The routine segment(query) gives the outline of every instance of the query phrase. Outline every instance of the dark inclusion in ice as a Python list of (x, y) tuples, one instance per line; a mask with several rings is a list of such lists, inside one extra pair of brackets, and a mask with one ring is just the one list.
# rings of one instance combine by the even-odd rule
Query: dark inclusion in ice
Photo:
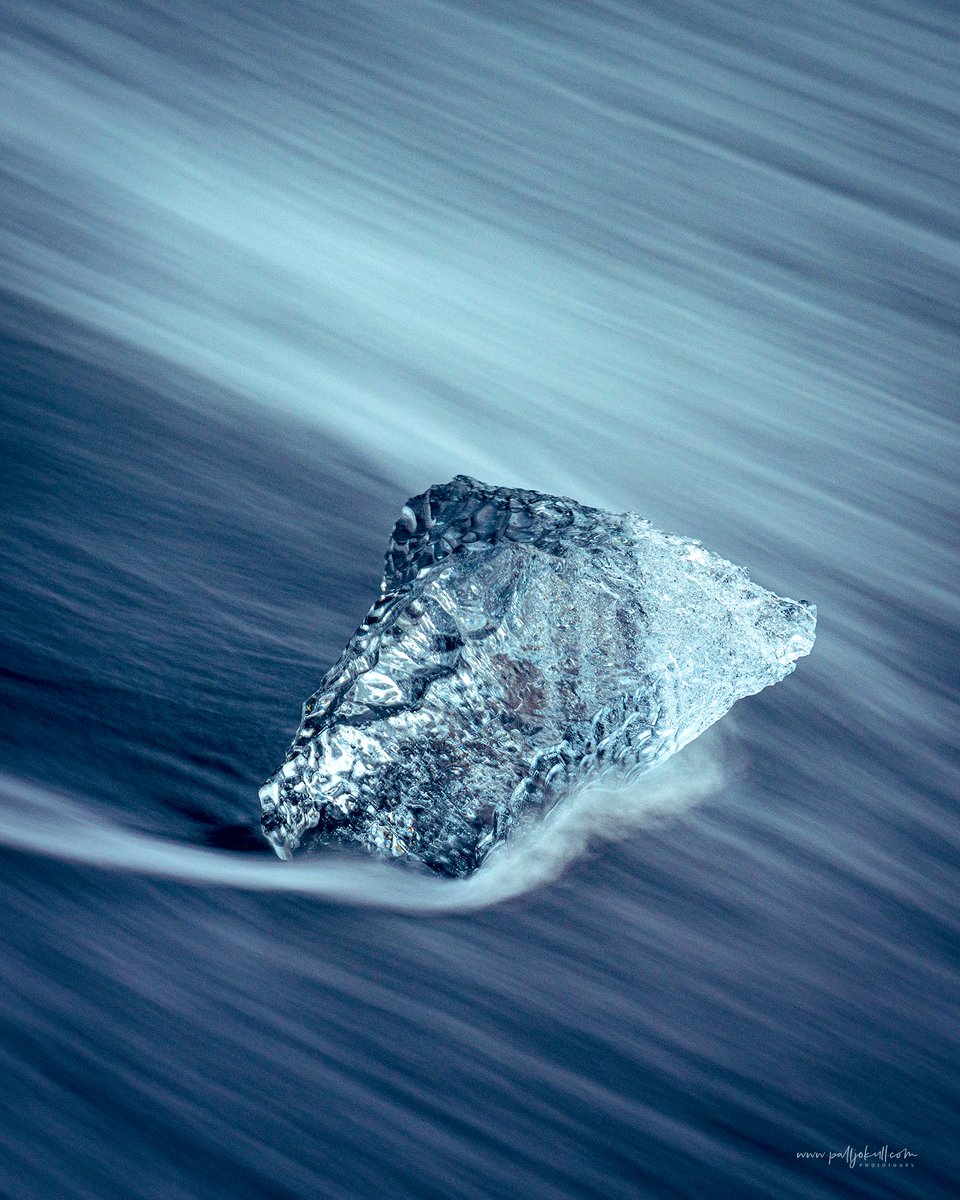
[(743, 570), (705, 550), (698, 542), (661, 532), (636, 515), (608, 513), (564, 498), (487, 485), (461, 475), (407, 502), (395, 527), (387, 553), (380, 597), (318, 690), (304, 705), (302, 723), (282, 767), (260, 790), (263, 830), (281, 857), (333, 841), (359, 844), (377, 854), (415, 859), (444, 874), (466, 875), (532, 810), (546, 811), (570, 789), (608, 771), (629, 778), (651, 767), (703, 732), (738, 700), (782, 679), (813, 646), (816, 611), (811, 604), (782, 599), (752, 583)]

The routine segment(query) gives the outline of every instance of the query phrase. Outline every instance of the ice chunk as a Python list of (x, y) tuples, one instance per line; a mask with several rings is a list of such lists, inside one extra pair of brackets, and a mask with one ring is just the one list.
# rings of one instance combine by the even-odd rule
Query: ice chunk
[(633, 776), (678, 750), (720, 717), (739, 699), (782, 679), (813, 646), (816, 612), (808, 603), (782, 599), (750, 582), (745, 572), (689, 539), (660, 532), (635, 514), (614, 514), (536, 492), (494, 487), (461, 475), (410, 500), (401, 513), (388, 548), (380, 597), (316, 693), (304, 705), (302, 723), (283, 766), (260, 790), (263, 830), (281, 857), (333, 841), (355, 843), (381, 854), (415, 859), (442, 873), (465, 876), (528, 812), (547, 810), (572, 787), (606, 771)]

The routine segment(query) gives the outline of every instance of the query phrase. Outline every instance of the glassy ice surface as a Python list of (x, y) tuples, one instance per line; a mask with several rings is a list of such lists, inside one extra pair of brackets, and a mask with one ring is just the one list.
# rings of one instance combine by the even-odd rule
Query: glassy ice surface
[(407, 502), (391, 537), (379, 599), (304, 709), (302, 722), (282, 767), (260, 790), (263, 830), (281, 857), (335, 840), (359, 844), (378, 854), (415, 859), (442, 873), (465, 876), (528, 813), (548, 810), (572, 788), (612, 771), (625, 780), (653, 766), (696, 737), (740, 699), (782, 679), (814, 645), (816, 610), (812, 605), (778, 597), (751, 582), (744, 571), (686, 538), (660, 532), (642, 517), (587, 508), (569, 499), (490, 486), (462, 475)]

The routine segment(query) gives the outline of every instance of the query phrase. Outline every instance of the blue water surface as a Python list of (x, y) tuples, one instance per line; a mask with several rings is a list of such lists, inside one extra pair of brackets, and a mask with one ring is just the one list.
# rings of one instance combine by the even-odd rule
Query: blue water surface
[[(207, 3), (22, 0), (3, 8), (0, 49), (0, 389), (4, 522), (0, 539), (0, 1193), (7, 1197), (557, 1200), (690, 1197), (952, 1196), (959, 1181), (957, 556), (960, 22), (953, 4), (876, 2), (291, 2)], [(388, 530), (406, 496), (461, 472), (641, 513), (745, 565), (760, 584), (819, 605), (817, 647), (785, 683), (741, 703), (698, 753), (716, 768), (716, 786), (655, 821), (605, 812), (553, 870), (520, 861), (518, 885), (464, 905), (434, 899), (341, 857), (293, 893), (257, 830), (257, 786), (279, 763), (300, 711), (374, 597)], [(910, 1157), (859, 1163), (797, 1156), (884, 1148)]]

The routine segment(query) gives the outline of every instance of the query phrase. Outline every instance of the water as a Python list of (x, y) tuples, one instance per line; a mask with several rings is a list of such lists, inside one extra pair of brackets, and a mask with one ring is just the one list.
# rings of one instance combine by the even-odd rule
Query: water
[[(14, 1197), (698, 1197), (949, 1196), (957, 1185), (957, 645), (958, 17), (951, 4), (277, 4), (21, 3), (2, 12), (0, 134), (4, 523), (0, 554), (0, 839), (3, 868), (0, 1193)], [(304, 700), (361, 618), (375, 589), (386, 533), (404, 497), (459, 472), (639, 512), (747, 566), (759, 583), (819, 605), (818, 645), (787, 682), (746, 702), (641, 793), (589, 797), (467, 886), (404, 876), (342, 854), (314, 867), (276, 863), (256, 836), (256, 787), (282, 757)], [(854, 1168), (796, 1155), (884, 1145), (916, 1154), (907, 1167)]]

